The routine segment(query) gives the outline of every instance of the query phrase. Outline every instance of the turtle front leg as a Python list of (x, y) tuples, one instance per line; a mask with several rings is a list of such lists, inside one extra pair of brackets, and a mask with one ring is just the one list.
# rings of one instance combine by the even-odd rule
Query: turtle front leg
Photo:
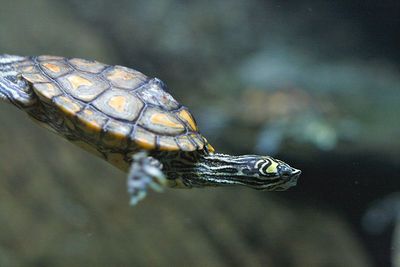
[(167, 183), (166, 177), (162, 171), (162, 166), (161, 162), (154, 158), (150, 156), (145, 152), (139, 152), (134, 154), (132, 158), (133, 159), (128, 176), (127, 185), (130, 196), (130, 204), (135, 205), (146, 196), (148, 187), (149, 187), (158, 192), (161, 192)]

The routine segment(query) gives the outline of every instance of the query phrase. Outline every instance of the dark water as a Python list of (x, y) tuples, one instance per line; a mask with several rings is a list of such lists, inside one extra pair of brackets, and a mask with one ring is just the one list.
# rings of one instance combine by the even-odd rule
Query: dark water
[(0, 152), (0, 266), (281, 266), (285, 267), (342, 266), (400, 266), (399, 216), (400, 130), (398, 115), (400, 111), (400, 55), (399, 51), (400, 5), (397, 1), (257, 1), (115, 1), (30, 1), (0, 1), (0, 53), (27, 55), (49, 54), (96, 59), (103, 62), (128, 66), (165, 81), (176, 98), (193, 112), (203, 133), (219, 152), (234, 154), (271, 154), (304, 171), (297, 187), (284, 193), (259, 192), (244, 188), (181, 190), (171, 189), (162, 194), (153, 193), (137, 207), (129, 208), (125, 185), (125, 174), (34, 124), (21, 112), (5, 104), (0, 105)]

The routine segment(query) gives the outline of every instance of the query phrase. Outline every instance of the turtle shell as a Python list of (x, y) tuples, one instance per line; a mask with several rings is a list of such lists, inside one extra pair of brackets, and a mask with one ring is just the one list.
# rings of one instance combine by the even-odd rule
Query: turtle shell
[(92, 143), (111, 148), (136, 148), (148, 150), (173, 151), (191, 151), (202, 150), (207, 146), (209, 150), (213, 150), (199, 132), (196, 122), (187, 108), (179, 104), (166, 90), (164, 83), (156, 78), (150, 78), (138, 71), (121, 66), (111, 66), (95, 61), (75, 58), (71, 59), (52, 56), (30, 57), (26, 62), (18, 63), (17, 67), (21, 74), (22, 78), (29, 82), (43, 104), (56, 110), (64, 117), (68, 130), (79, 139), (90, 139)]

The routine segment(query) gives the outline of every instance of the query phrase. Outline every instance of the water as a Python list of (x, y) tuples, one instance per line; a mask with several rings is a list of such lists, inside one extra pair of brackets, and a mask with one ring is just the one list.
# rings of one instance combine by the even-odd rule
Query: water
[(318, 1), (201, 1), (85, 1), (12, 1), (0, 0), (0, 54), (35, 55), (48, 54), (95, 59), (107, 63), (132, 67), (166, 82), (174, 96), (193, 112), (203, 133), (218, 152), (234, 154), (268, 154), (284, 160), (303, 172), (296, 187), (284, 193), (265, 192), (236, 187), (184, 190), (170, 189), (161, 194), (152, 193), (136, 207), (130, 208), (125, 186), (125, 174), (36, 125), (21, 112), (5, 104), (0, 104), (0, 152), (0, 266), (270, 266), (274, 267), (353, 266), (400, 266), (398, 238), (400, 147), (398, 116), (400, 109), (399, 4), (392, 1), (337, 1), (326, 3)]

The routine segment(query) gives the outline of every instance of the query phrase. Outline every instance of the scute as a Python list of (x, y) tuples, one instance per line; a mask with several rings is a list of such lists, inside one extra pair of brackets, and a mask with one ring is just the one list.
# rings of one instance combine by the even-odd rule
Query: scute
[(55, 83), (47, 82), (49, 83), (37, 83), (33, 84), (33, 88), (36, 93), (40, 98), (43, 101), (47, 103), (51, 103), (53, 97), (55, 97), (63, 94), (62, 92)]
[(176, 142), (174, 137), (168, 136), (159, 136), (158, 143), (158, 148), (163, 151), (176, 151), (180, 149), (180, 148)]
[(168, 111), (177, 109), (180, 105), (169, 93), (165, 91), (166, 89), (165, 85), (158, 79), (154, 78), (140, 88), (138, 89), (137, 93), (141, 98), (143, 100), (147, 103), (157, 106)]
[(174, 115), (169, 112), (163, 111), (159, 109), (153, 108), (148, 107), (145, 111), (139, 122), (141, 126), (151, 131), (161, 135), (169, 135), (173, 136), (181, 134), (185, 132), (185, 127)]
[(182, 110), (178, 112), (178, 115), (181, 120), (184, 121), (191, 130), (196, 132), (198, 129), (197, 125), (194, 120), (193, 116), (185, 109), (182, 109)]
[(86, 102), (88, 102), (94, 99), (109, 87), (108, 83), (96, 76), (83, 73), (75, 71), (65, 76), (58, 78), (57, 80), (62, 86), (64, 90), (76, 98)]
[(95, 107), (108, 115), (118, 119), (133, 121), (137, 118), (139, 113), (144, 105), (135, 95), (129, 93), (124, 90), (114, 88), (107, 91), (94, 101), (93, 104)]
[(17, 65), (16, 67), (21, 73), (28, 74), (38, 73), (38, 71), (34, 65), (32, 64), (34, 63), (28, 64), (22, 64), (26, 62), (22, 62), (22, 63)]
[(96, 61), (84, 60), (86, 59), (72, 58), (74, 59), (70, 59), (69, 62), (72, 66), (78, 70), (79, 70), (95, 74), (97, 74), (103, 71), (107, 66), (107, 65), (100, 63)]
[(39, 73), (22, 73), (22, 77), (26, 80), (31, 83), (43, 83), (50, 82), (50, 80), (45, 76)]
[(64, 60), (64, 58), (59, 56), (45, 55), (41, 55), (43, 56), (38, 56), (37, 59), (38, 61), (42, 61), (57, 60)]
[(184, 151), (193, 151), (197, 150), (197, 145), (196, 147), (190, 139), (189, 136), (185, 135), (181, 135), (181, 136), (176, 137), (176, 141), (180, 149)]
[(75, 116), (77, 112), (79, 112), (83, 107), (84, 106), (70, 97), (66, 95), (63, 95), (56, 97), (54, 100), (55, 105), (66, 115), (69, 116)]
[(124, 67), (120, 66), (116, 66), (113, 68), (111, 68), (105, 71), (104, 75), (111, 83), (113, 85), (116, 87), (126, 89), (134, 89), (136, 88), (147, 80), (147, 76), (146, 76), (140, 72)]
[(92, 136), (100, 133), (107, 121), (107, 117), (103, 114), (94, 109), (89, 106), (78, 112), (76, 116), (78, 120), (79, 127), (85, 134)]
[(66, 74), (72, 71), (72, 68), (66, 64), (61, 61), (57, 61), (51, 60), (53, 61), (45, 61), (40, 63), (40, 65), (43, 71), (52, 78), (56, 78)]
[(130, 124), (111, 119), (110, 118), (104, 128), (105, 133), (102, 140), (104, 144), (108, 147), (120, 147), (124, 148), (127, 147), (128, 143), (128, 138), (130, 133), (132, 129), (132, 127)]
[(139, 126), (136, 126), (132, 136), (131, 137), (134, 141), (138, 147), (148, 150), (154, 150), (156, 147), (156, 135), (144, 129)]
[(197, 147), (197, 150), (203, 150), (205, 145), (206, 144), (204, 139), (200, 134), (194, 133), (192, 134), (189, 135), (189, 136), (193, 142), (194, 142)]

